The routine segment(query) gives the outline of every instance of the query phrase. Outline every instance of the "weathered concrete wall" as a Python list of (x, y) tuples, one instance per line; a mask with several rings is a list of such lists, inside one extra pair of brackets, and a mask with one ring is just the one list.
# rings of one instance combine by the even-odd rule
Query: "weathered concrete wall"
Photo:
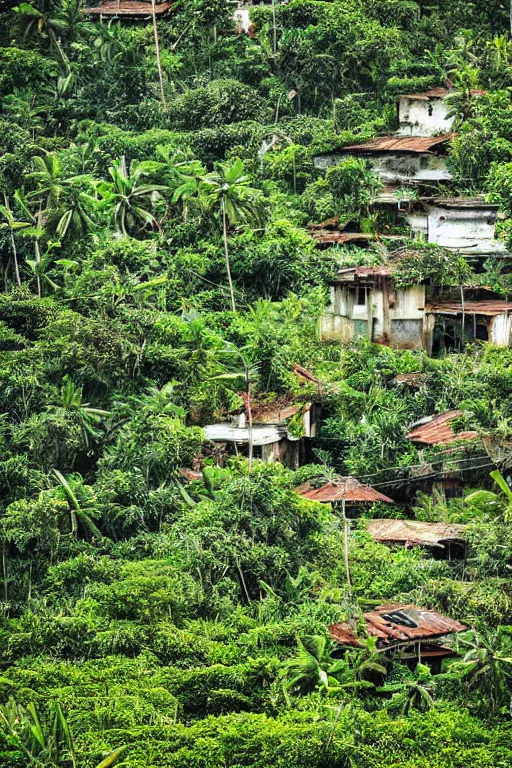
[(389, 344), (398, 348), (414, 349), (423, 347), (423, 330), (422, 321), (424, 316), (425, 290), (423, 286), (416, 286), (398, 291), (391, 290), (385, 281), (382, 287), (367, 288), (365, 303), (357, 303), (358, 288), (350, 286), (331, 286), (331, 303), (321, 321), (321, 337), (325, 340), (335, 340), (343, 344), (351, 343), (363, 334), (377, 343)]
[(233, 16), (235, 27), (236, 32), (241, 33), (248, 33), (250, 29), (251, 23), (250, 16), (250, 12), (248, 8), (241, 7), (236, 9), (235, 10)]
[(490, 324), (489, 331), (489, 341), (494, 344), (501, 347), (509, 347), (512, 341), (512, 315), (508, 314), (502, 314), (495, 317)]
[(505, 242), (494, 239), (496, 220), (496, 212), (490, 209), (456, 208), (449, 208), (433, 206), (427, 206), (428, 225), (428, 242), (441, 246), (470, 253), (497, 253), (505, 251)]
[(446, 119), (450, 108), (442, 98), (436, 98), (428, 100), (421, 99), (411, 100), (404, 96), (399, 98), (399, 126), (398, 135), (405, 136), (416, 136), (427, 137), (450, 132), (454, 121), (453, 117)]
[[(386, 183), (398, 183), (410, 181), (440, 181), (452, 179), (444, 158), (433, 154), (425, 153), (385, 152), (387, 153), (362, 155), (369, 163), (370, 168), (376, 176)], [(313, 161), (316, 168), (324, 170), (336, 165), (349, 157), (362, 156), (355, 153), (342, 152), (313, 157)]]

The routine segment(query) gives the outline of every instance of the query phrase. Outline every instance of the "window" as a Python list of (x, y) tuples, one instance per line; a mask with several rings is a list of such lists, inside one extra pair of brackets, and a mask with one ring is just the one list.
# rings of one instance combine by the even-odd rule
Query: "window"
[(366, 305), (366, 288), (360, 286), (360, 287), (357, 288), (356, 295), (356, 304), (360, 306), (362, 305)]
[(431, 117), (433, 114), (433, 105), (431, 104), (429, 104), (428, 109), (428, 115)]

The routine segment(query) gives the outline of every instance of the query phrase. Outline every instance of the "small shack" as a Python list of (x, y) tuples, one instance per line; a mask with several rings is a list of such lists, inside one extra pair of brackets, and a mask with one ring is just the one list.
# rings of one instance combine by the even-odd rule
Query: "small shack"
[(392, 267), (385, 265), (376, 267), (352, 267), (339, 270), (336, 276), (331, 280), (330, 292), (331, 302), (321, 320), (321, 337), (325, 340), (335, 340), (341, 343), (349, 343), (365, 338), (371, 341), (403, 349), (422, 349), (424, 345), (423, 338), (423, 323), (425, 312), (425, 287), (420, 285), (399, 289), (395, 288), (392, 276)]
[(347, 146), (333, 152), (323, 153), (314, 157), (313, 161), (316, 168), (325, 169), (338, 164), (349, 157), (361, 157), (366, 158), (373, 173), (384, 182), (388, 184), (419, 183), (447, 181), (452, 178), (446, 164), (447, 149), (454, 135), (449, 133), (440, 136), (430, 137), (410, 137), (392, 136), (380, 137), (360, 144)]
[[(105, 19), (109, 21), (113, 19), (139, 21), (146, 21), (151, 19), (152, 15), (152, 4), (147, 0), (104, 0), (97, 6), (84, 8), (82, 12), (87, 16), (101, 20)], [(155, 15), (160, 18), (168, 14), (172, 8), (174, 3), (165, 1), (161, 2), (156, 0), (155, 5)]]
[(412, 425), (412, 430), (407, 434), (406, 438), (415, 444), (419, 451), (419, 457), (423, 461), (423, 449), (435, 447), (444, 449), (436, 461), (422, 464), (415, 471), (416, 479), (421, 483), (423, 478), (424, 489), (429, 493), (436, 492), (446, 498), (460, 497), (463, 493), (464, 481), (464, 463), (459, 463), (457, 457), (463, 458), (469, 449), (473, 449), (479, 445), (479, 434), (471, 429), (455, 433), (454, 422), (462, 416), (462, 411), (454, 410), (435, 416), (425, 417)]
[(456, 433), (453, 428), (454, 422), (462, 416), (464, 412), (457, 410), (453, 410), (439, 415), (429, 416), (422, 419), (416, 422), (412, 425), (412, 430), (406, 435), (407, 439), (414, 443), (419, 447), (434, 446), (448, 447), (459, 441), (465, 441), (478, 439), (478, 433), (475, 431), (463, 431)]
[[(412, 604), (390, 604), (377, 607), (373, 610), (364, 614), (365, 631), (368, 636), (377, 638), (377, 649), (385, 652), (387, 656), (397, 658), (406, 662), (426, 662), (438, 667), (443, 658), (453, 655), (453, 650), (442, 645), (439, 641), (467, 629), (464, 625), (437, 612), (419, 608)], [(344, 647), (359, 647), (363, 644), (355, 629), (355, 621), (329, 625), (329, 634), (336, 643)]]
[(341, 505), (344, 500), (348, 516), (353, 516), (361, 510), (377, 502), (393, 504), (393, 500), (368, 485), (364, 485), (353, 477), (345, 477), (333, 482), (329, 482), (319, 487), (315, 487), (311, 482), (307, 482), (296, 488), (296, 492), (304, 498), (324, 504), (331, 504), (335, 507)]
[(445, 100), (449, 92), (449, 88), (437, 87), (422, 93), (407, 94), (398, 96), (398, 108), (399, 126), (398, 135), (421, 137), (433, 136), (450, 132), (454, 122), (454, 117), (449, 115), (450, 109)]
[[(205, 439), (223, 445), (227, 453), (248, 455), (249, 443), (252, 436), (253, 456), (267, 462), (279, 461), (294, 469), (302, 464), (304, 451), (304, 438), (316, 437), (321, 405), (317, 403), (293, 404), (286, 400), (269, 403), (255, 403), (252, 407), (252, 429), (250, 431), (246, 411), (242, 410), (230, 415), (230, 421), (204, 426)], [(292, 418), (295, 422), (296, 429), (290, 430)]]
[(436, 355), (448, 351), (457, 351), (462, 349), (465, 341), (488, 341), (499, 347), (509, 347), (512, 342), (512, 302), (501, 299), (490, 299), (482, 298), (465, 300), (435, 299), (427, 302), (425, 308), (425, 332), (424, 349), (430, 355)]
[(367, 531), (375, 541), (390, 546), (409, 548), (418, 546), (429, 550), (436, 558), (449, 560), (464, 559), (466, 554), (465, 525), (459, 524), (451, 524), (439, 522), (427, 522), (415, 520), (383, 519), (371, 519), (367, 525)]

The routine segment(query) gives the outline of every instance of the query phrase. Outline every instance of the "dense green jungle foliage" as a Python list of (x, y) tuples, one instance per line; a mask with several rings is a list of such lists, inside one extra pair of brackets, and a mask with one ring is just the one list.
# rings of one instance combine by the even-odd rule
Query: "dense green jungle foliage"
[[(512, 432), (512, 351), (476, 343), (438, 359), (363, 342), (347, 347), (319, 341), (318, 324), (327, 302), (328, 280), (339, 265), (386, 262), (389, 255), (381, 242), (365, 252), (341, 247), (317, 250), (306, 226), (336, 216), (375, 228), (371, 202), (380, 187), (362, 160), (353, 160), (322, 175), (313, 165), (314, 154), (397, 130), (396, 96), (451, 82), (458, 133), (448, 159), (455, 179), (450, 194), (487, 194), (501, 206), (500, 235), (512, 242), (512, 46), (506, 0), (297, 0), (252, 8), (253, 35), (233, 34), (232, 5), (225, 0), (179, 0), (158, 24), (159, 62), (151, 23), (94, 22), (82, 13), (82, 0), (0, 0), (0, 662), (0, 766), (52, 768), (252, 768), (503, 768), (512, 764), (512, 496), (507, 483)], [(319, 395), (323, 404), (322, 423), (307, 464), (294, 472), (281, 464), (218, 456), (201, 429), (252, 400), (291, 399), (301, 403)], [(436, 675), (424, 663), (412, 668), (385, 658), (370, 640), (340, 656), (326, 627), (393, 600), (439, 610), (469, 628), (453, 641), (459, 654)], [(413, 480), (421, 458), (406, 434), (418, 418), (460, 408), (459, 429), (478, 429), (486, 448), (451, 459), (465, 464), (465, 498), (448, 499)], [(468, 559), (448, 563), (421, 549), (389, 549), (368, 536), (365, 518), (382, 516), (468, 524)], [(293, 490), (307, 479), (354, 475), (395, 499), (392, 508), (372, 507), (346, 531), (340, 512), (304, 499)], [(506, 298), (512, 283), (504, 262), (488, 261), (479, 275), (464, 262), (427, 249), (405, 264), (402, 280), (486, 284)], [(420, 387), (396, 386), (398, 374), (421, 372)], [(298, 364), (321, 383), (300, 383), (293, 370)], [(427, 449), (421, 460), (436, 472), (437, 449)], [(200, 455), (204, 471), (189, 483), (182, 470), (197, 468)]]

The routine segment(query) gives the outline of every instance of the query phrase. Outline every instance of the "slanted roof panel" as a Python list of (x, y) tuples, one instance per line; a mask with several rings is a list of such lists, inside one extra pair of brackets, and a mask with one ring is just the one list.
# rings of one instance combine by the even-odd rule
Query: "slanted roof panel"
[(444, 548), (446, 542), (464, 542), (466, 526), (461, 524), (448, 524), (444, 523), (391, 519), (373, 519), (368, 522), (367, 529), (374, 540), (383, 543), (400, 543)]
[[(379, 648), (390, 647), (404, 642), (441, 637), (454, 633), (463, 631), (467, 628), (459, 622), (444, 616), (436, 612), (419, 608), (412, 604), (390, 604), (377, 607), (372, 611), (364, 614), (368, 634), (377, 638), (377, 644)], [(329, 632), (334, 641), (342, 645), (357, 646), (361, 645), (352, 623), (347, 622), (330, 625)], [(389, 615), (398, 613), (404, 617), (407, 625), (393, 619)]]
[(296, 489), (297, 493), (305, 498), (322, 503), (333, 503), (344, 499), (348, 503), (373, 503), (377, 502), (390, 503), (394, 503), (393, 500), (371, 487), (360, 483), (356, 478), (349, 477), (336, 482), (329, 482), (319, 488), (314, 488), (309, 482), (302, 485)]
[(449, 142), (454, 138), (455, 134), (450, 133), (434, 137), (411, 137), (389, 136), (376, 138), (361, 144), (346, 146), (339, 151), (344, 152), (361, 152), (365, 153), (378, 152), (403, 152), (418, 153), (422, 154), (432, 152), (436, 147)]
[[(142, 2), (139, 0), (106, 0), (98, 6), (86, 8), (82, 9), (84, 14), (94, 16), (124, 16), (141, 17), (150, 16), (152, 12), (151, 2)], [(172, 2), (163, 2), (155, 4), (155, 15), (162, 15), (172, 8)]]
[(478, 438), (478, 433), (474, 431), (468, 431), (455, 433), (452, 426), (453, 421), (462, 415), (462, 411), (451, 411), (431, 418), (423, 423), (418, 423), (416, 427), (406, 436), (408, 440), (415, 442), (433, 446), (447, 446), (457, 441), (462, 441), (473, 440)]

